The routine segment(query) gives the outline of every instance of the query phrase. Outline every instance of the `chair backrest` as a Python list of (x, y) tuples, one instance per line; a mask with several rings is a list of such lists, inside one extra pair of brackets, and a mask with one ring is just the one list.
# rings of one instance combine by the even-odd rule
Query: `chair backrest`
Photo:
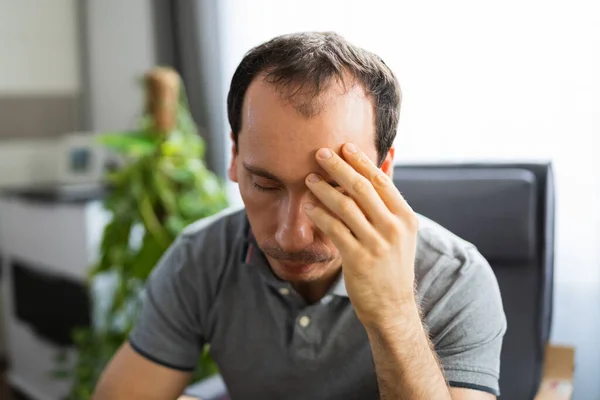
[(545, 345), (549, 338), (552, 310), (554, 227), (554, 191), (551, 165), (547, 163), (535, 164), (449, 164), (397, 166), (394, 171), (394, 182), (415, 211), (435, 221), (475, 245), (492, 266), (499, 283), (508, 325), (501, 356), (500, 386), (502, 398), (514, 400), (532, 400), (540, 383)]

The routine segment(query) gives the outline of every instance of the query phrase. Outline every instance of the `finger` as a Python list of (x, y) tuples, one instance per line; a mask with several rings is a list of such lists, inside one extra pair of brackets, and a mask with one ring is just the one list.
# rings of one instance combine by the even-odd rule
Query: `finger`
[(412, 209), (401, 194), (394, 184), (391, 178), (373, 163), (369, 157), (352, 143), (348, 143), (343, 146), (342, 151), (345, 159), (357, 172), (363, 176), (370, 182), (374, 189), (390, 211), (397, 215), (402, 215), (406, 213), (413, 213)]
[(326, 148), (321, 148), (317, 153), (316, 158), (321, 167), (353, 198), (364, 212), (368, 219), (379, 225), (382, 219), (389, 218), (389, 211), (385, 204), (367, 178), (362, 175), (349, 164), (331, 150)]
[(343, 257), (355, 257), (360, 245), (358, 241), (350, 231), (347, 226), (333, 216), (323, 208), (313, 203), (305, 203), (305, 211), (307, 215), (311, 220), (326, 236), (330, 238), (333, 243), (339, 250)]
[(366, 245), (373, 245), (380, 238), (378, 233), (371, 224), (357, 204), (352, 198), (341, 193), (316, 174), (310, 174), (306, 180), (307, 187), (313, 194), (323, 205), (328, 210), (337, 216), (358, 239), (362, 243)]

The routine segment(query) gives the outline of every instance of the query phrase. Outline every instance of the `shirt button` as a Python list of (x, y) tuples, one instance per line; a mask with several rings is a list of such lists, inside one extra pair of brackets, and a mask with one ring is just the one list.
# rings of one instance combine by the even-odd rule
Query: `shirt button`
[(282, 295), (286, 296), (289, 295), (290, 291), (288, 288), (283, 287), (279, 289), (279, 293)]
[(304, 328), (306, 328), (310, 323), (310, 318), (307, 316), (302, 316), (299, 320), (299, 325)]

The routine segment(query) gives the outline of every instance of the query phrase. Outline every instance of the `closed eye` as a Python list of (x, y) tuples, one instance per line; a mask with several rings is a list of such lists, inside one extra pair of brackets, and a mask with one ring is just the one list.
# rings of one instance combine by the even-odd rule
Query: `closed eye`
[(258, 183), (253, 183), (253, 186), (256, 190), (264, 192), (270, 192), (278, 190), (278, 188), (274, 187), (267, 187), (256, 184)]

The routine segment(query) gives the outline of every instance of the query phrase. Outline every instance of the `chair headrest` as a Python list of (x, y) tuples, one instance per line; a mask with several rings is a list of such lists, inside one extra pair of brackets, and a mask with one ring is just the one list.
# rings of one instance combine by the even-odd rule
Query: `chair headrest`
[(541, 241), (538, 225), (538, 182), (534, 173), (530, 170), (518, 168), (480, 167), (468, 166), (463, 167), (427, 166), (397, 166), (394, 171), (394, 183), (415, 211), (435, 221), (454, 233), (477, 246), (480, 252), (491, 262), (503, 261), (512, 264), (536, 259)]

